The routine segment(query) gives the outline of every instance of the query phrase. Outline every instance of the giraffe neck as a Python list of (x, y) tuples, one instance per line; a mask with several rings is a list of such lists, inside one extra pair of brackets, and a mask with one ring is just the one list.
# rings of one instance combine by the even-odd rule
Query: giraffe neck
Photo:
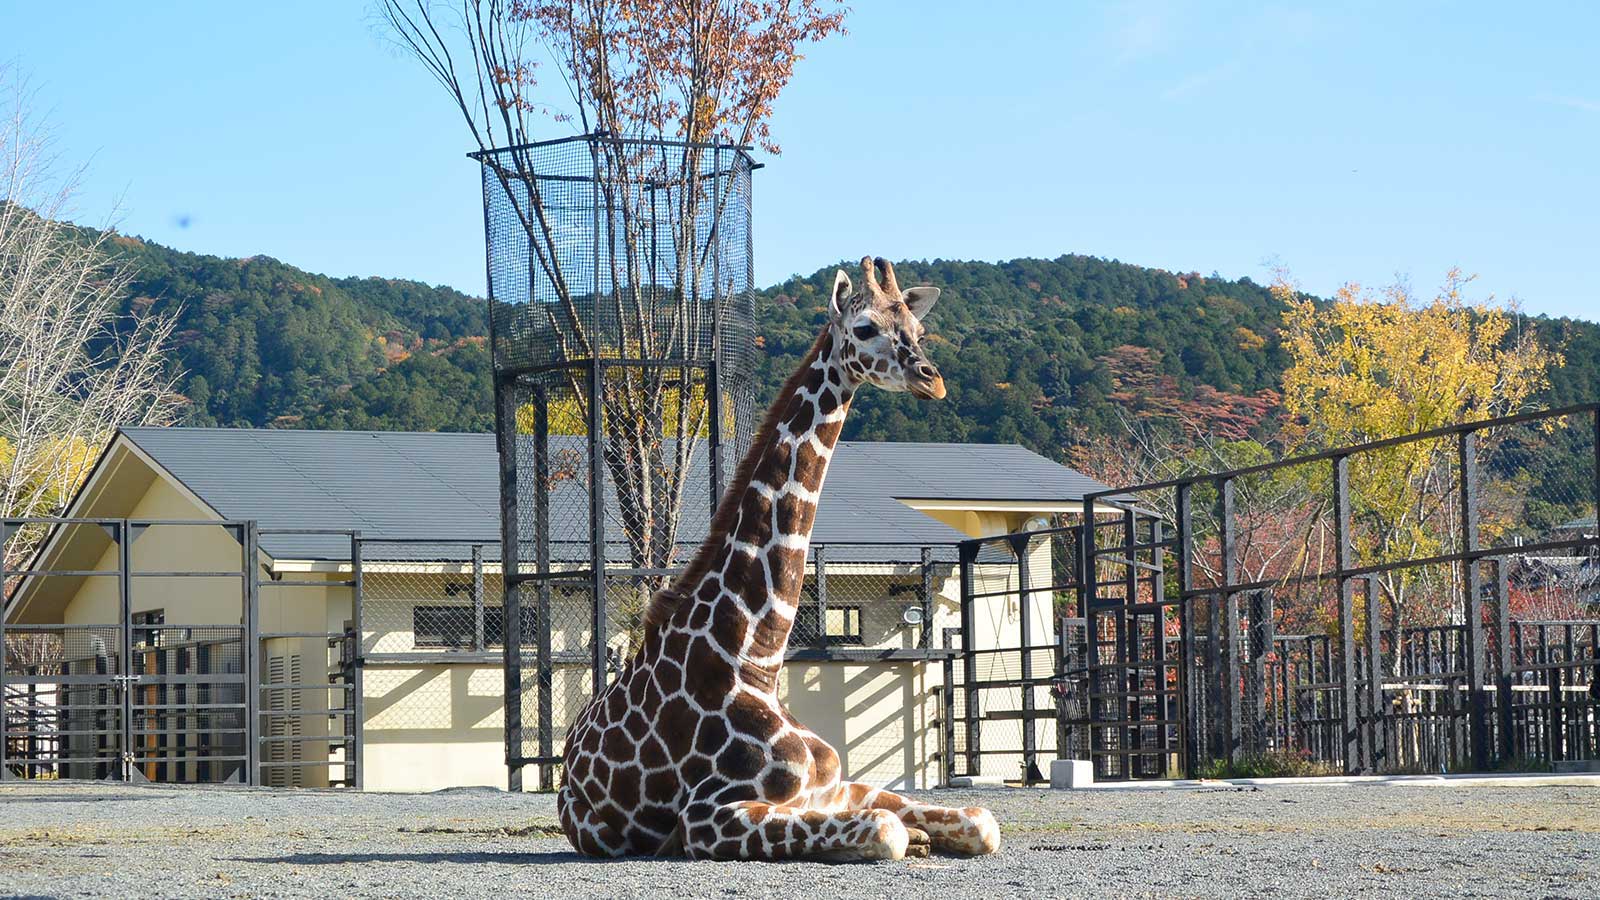
[(830, 330), (825, 330), (773, 404), (722, 503), (702, 555), (703, 571), (679, 583), (695, 608), (687, 611), (690, 628), (701, 622), (726, 658), (736, 659), (746, 681), (774, 688), (798, 605), (813, 522), (829, 462), (840, 435), (853, 393)]

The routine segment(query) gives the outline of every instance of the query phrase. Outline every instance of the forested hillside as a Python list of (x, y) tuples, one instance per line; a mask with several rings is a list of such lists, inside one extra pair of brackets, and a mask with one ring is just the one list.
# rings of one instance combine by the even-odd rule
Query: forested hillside
[[(1282, 307), (1264, 286), (1249, 280), (1166, 272), (1084, 256), (1065, 256), (1052, 260), (1021, 259), (999, 264), (945, 261), (900, 263), (901, 282), (938, 284), (944, 293), (929, 319), (929, 351), (944, 373), (951, 396), (941, 404), (864, 391), (847, 426), (847, 437), (863, 439), (1017, 442), (1058, 459), (1067, 447), (1121, 429), (1117, 411), (1202, 421), (1223, 435), (1248, 435), (1274, 403), (1286, 360), (1277, 340)], [(128, 304), (181, 310), (174, 364), (183, 369), (182, 390), (191, 402), (185, 419), (192, 424), (411, 430), (488, 430), (492, 425), (484, 301), (445, 288), (382, 278), (331, 279), (264, 257), (237, 260), (183, 253), (128, 237), (118, 243), (139, 274)], [(763, 397), (770, 397), (814, 339), (835, 266), (764, 290), (759, 302)], [(1563, 349), (1568, 364), (1554, 375), (1546, 402), (1557, 404), (1600, 398), (1600, 324), (1562, 319), (1534, 319), (1542, 339)]]

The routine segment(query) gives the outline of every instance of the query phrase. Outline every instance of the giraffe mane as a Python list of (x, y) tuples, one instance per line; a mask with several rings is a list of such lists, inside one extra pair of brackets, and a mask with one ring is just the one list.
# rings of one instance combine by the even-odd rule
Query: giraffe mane
[(812, 365), (820, 355), (831, 334), (831, 325), (825, 325), (809, 352), (784, 384), (754, 435), (748, 450), (737, 468), (712, 517), (707, 535), (688, 566), (669, 586), (654, 593), (645, 612), (644, 626), (647, 632), (665, 624), (688, 596), (685, 589), (690, 589), (704, 577), (726, 537), (730, 533), (756, 466), (773, 436), (788, 399), (799, 389)]

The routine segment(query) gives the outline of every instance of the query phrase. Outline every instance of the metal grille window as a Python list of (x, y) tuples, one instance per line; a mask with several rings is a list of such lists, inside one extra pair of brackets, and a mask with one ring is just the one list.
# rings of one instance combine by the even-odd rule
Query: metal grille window
[[(474, 647), (476, 633), (473, 606), (426, 605), (413, 607), (414, 647), (422, 648), (470, 649)], [(497, 648), (503, 646), (504, 625), (503, 606), (486, 606), (483, 610), (484, 647)], [(526, 606), (521, 608), (522, 628), (524, 635), (537, 634), (537, 607)]]
[(839, 606), (831, 605), (824, 611), (814, 606), (806, 605), (797, 610), (794, 633), (808, 637), (809, 642), (835, 644), (860, 645), (864, 643), (862, 628), (861, 607), (857, 605)]

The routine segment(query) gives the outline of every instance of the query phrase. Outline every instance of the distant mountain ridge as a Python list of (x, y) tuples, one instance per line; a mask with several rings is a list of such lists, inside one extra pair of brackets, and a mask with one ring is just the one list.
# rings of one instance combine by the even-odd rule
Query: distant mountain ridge
[[(1282, 307), (1265, 287), (1250, 280), (1175, 273), (1081, 255), (992, 263), (937, 260), (896, 264), (901, 282), (937, 284), (944, 292), (929, 319), (929, 352), (944, 373), (951, 396), (942, 403), (924, 403), (903, 395), (863, 392), (846, 427), (847, 439), (1015, 442), (1058, 460), (1068, 446), (1119, 430), (1118, 410), (1200, 418), (1223, 433), (1248, 434), (1274, 401), (1287, 360), (1277, 340)], [(329, 279), (264, 256), (230, 259), (183, 252), (129, 236), (115, 242), (137, 274), (126, 305), (180, 311), (175, 353), (190, 424), (389, 430), (489, 431), (493, 421), (485, 302), (452, 289), (381, 277)], [(760, 291), (761, 403), (769, 399), (807, 349), (820, 325), (835, 264)], [(1575, 319), (1534, 317), (1542, 340), (1561, 347), (1568, 357), (1543, 399), (1553, 405), (1600, 398), (1600, 325)]]

